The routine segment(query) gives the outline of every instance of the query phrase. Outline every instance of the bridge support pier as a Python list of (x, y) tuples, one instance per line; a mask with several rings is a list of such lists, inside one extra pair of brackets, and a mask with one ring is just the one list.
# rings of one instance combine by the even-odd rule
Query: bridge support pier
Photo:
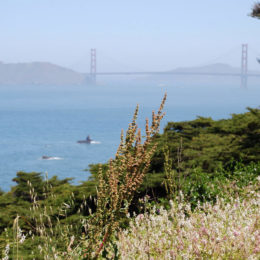
[(96, 49), (91, 49), (91, 57), (90, 72), (90, 79), (92, 84), (95, 85), (96, 85)]
[(248, 67), (248, 44), (242, 44), (242, 49), (241, 66), (241, 87), (246, 88), (247, 86), (247, 81), (248, 75), (247, 77)]

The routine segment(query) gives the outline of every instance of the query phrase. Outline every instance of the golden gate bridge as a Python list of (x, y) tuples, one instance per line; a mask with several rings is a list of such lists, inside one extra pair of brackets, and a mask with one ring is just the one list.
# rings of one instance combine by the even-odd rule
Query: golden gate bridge
[(232, 73), (226, 72), (228, 73), (214, 72), (202, 72), (194, 71), (194, 72), (189, 70), (188, 72), (182, 71), (146, 71), (116, 72), (97, 72), (97, 53), (95, 48), (92, 48), (90, 52), (90, 73), (87, 73), (87, 76), (89, 76), (91, 80), (92, 84), (97, 84), (96, 83), (97, 76), (101, 76), (124, 75), (128, 76), (133, 75), (188, 75), (209, 76), (232, 77), (240, 77), (241, 79), (241, 86), (243, 87), (247, 87), (247, 81), (249, 77), (260, 77), (260, 73), (248, 73), (248, 44), (242, 44), (241, 61), (241, 69), (240, 73)]

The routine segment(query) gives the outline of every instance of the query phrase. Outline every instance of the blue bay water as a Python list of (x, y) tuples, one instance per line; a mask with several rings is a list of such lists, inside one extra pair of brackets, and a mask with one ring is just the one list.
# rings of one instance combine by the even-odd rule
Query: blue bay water
[[(151, 116), (151, 111), (157, 109), (166, 90), (168, 95), (165, 109), (166, 115), (162, 123), (161, 129), (170, 121), (190, 120), (200, 116), (209, 116), (215, 119), (228, 118), (231, 113), (238, 113), (245, 112), (247, 106), (254, 107), (259, 107), (260, 86), (250, 86), (246, 89), (241, 88), (239, 84), (230, 86), (191, 86), (160, 86), (156, 84), (139, 84), (130, 81), (122, 83), (106, 84), (89, 87), (80, 87), (76, 86), (66, 87), (23, 87), (0, 87), (0, 188), (6, 191), (10, 189), (11, 185), (16, 185), (12, 181), (17, 171), (36, 172), (48, 172), (49, 176), (57, 175), (60, 179), (73, 177), (75, 184), (88, 179), (89, 172), (85, 171), (89, 164), (109, 161), (115, 153), (120, 140), (121, 129), (126, 129), (132, 117), (136, 104), (140, 103), (140, 112), (138, 121), (139, 127), (144, 128), (145, 118)], [(88, 134), (97, 142), (93, 144), (78, 144), (77, 140), (85, 139)], [(41, 160), (42, 155), (57, 157), (61, 160)]]

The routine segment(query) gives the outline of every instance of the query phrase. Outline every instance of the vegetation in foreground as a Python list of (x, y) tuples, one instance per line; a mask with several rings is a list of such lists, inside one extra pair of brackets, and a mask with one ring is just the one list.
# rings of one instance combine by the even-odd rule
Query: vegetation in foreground
[[(86, 236), (77, 237), (77, 231), (73, 230), (72, 226), (61, 222), (52, 227), (51, 217), (45, 209), (35, 211), (41, 212), (36, 227), (39, 234), (35, 234), (32, 228), (28, 231), (21, 227), (22, 221), (20, 216), (16, 217), (10, 232), (4, 232), (6, 236), (3, 244), (2, 259), (131, 259), (258, 259), (260, 255), (260, 177), (258, 176), (250, 185), (240, 188), (232, 181), (232, 187), (228, 187), (219, 194), (215, 201), (200, 203), (193, 210), (191, 203), (185, 200), (182, 192), (167, 203), (153, 203), (148, 196), (140, 200), (141, 214), (127, 215), (126, 220), (129, 225), (120, 227), (111, 232), (110, 240), (104, 241), (104, 237), (96, 239), (97, 250), (104, 243), (98, 256), (95, 249), (89, 257), (86, 253), (89, 249), (88, 244), (93, 242)], [(78, 227), (84, 228), (84, 221)], [(45, 221), (40, 220), (45, 217)]]
[[(159, 123), (163, 116), (162, 111), (165, 98), (157, 114), (153, 113), (152, 122), (150, 128), (147, 120), (145, 141), (141, 142), (141, 134), (136, 125), (137, 109), (125, 137), (121, 136), (121, 141), (116, 157), (107, 164), (90, 166), (91, 176), (90, 180), (78, 186), (70, 185), (70, 179), (59, 180), (55, 177), (44, 180), (40, 173), (27, 173), (19, 172), (14, 180), (18, 184), (9, 192), (0, 194), (0, 250), (2, 259), (146, 259), (160, 259), (170, 257), (200, 257), (205, 259), (223, 257), (231, 260), (233, 254), (238, 256), (244, 249), (241, 259), (248, 256), (252, 259), (259, 255), (258, 247), (252, 242), (248, 248), (245, 239), (259, 239), (259, 233), (251, 232), (248, 237), (239, 237), (239, 242), (244, 241), (244, 246), (236, 247), (232, 244), (238, 241), (230, 238), (233, 231), (242, 233), (244, 225), (253, 230), (249, 218), (257, 219), (253, 227), (259, 229), (259, 207), (255, 206), (257, 197), (248, 198), (248, 194), (259, 196), (258, 181), (260, 170), (259, 156), (260, 148), (260, 109), (250, 109), (246, 114), (234, 115), (230, 119), (215, 121), (209, 118), (199, 118), (190, 122), (168, 123), (163, 134), (158, 135)], [(163, 227), (165, 222), (165, 232), (156, 232), (150, 236), (151, 228)], [(234, 216), (229, 219), (225, 208), (234, 209)], [(142, 252), (135, 249), (138, 244), (142, 245)], [(245, 210), (244, 218), (237, 214)], [(157, 246), (153, 243), (158, 237)], [(195, 248), (196, 238), (199, 244)], [(230, 230), (225, 240), (224, 235)], [(178, 197), (182, 191), (181, 201)], [(251, 205), (249, 210), (245, 205)], [(204, 218), (203, 223), (198, 221)]]
[(238, 197), (230, 197), (229, 203), (223, 198), (218, 197), (215, 203), (209, 203), (199, 204), (195, 210), (192, 210), (191, 204), (183, 201), (181, 195), (177, 201), (170, 201), (170, 209), (152, 207), (150, 211), (138, 215), (134, 218), (130, 220), (129, 228), (120, 231), (117, 235), (118, 239), (116, 242), (121, 259), (227, 259), (259, 259), (260, 255), (260, 199), (259, 188), (260, 180), (255, 184), (244, 188), (244, 198)]

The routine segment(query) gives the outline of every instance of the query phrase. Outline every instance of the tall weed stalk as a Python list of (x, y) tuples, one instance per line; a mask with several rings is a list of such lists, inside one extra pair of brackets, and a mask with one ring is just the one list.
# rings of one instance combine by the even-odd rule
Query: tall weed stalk
[(185, 174), (182, 165), (183, 144), (182, 138), (181, 137), (179, 146), (177, 149), (177, 166), (175, 171), (173, 168), (173, 161), (171, 157), (170, 159), (170, 152), (168, 147), (164, 147), (164, 170), (165, 178), (163, 182), (166, 191), (168, 195), (171, 199), (177, 198), (180, 191), (181, 191), (183, 180), (184, 182)]
[(90, 218), (87, 223), (87, 229), (88, 239), (86, 243), (85, 259), (97, 259), (102, 252), (103, 256), (106, 252), (105, 247), (106, 243), (111, 242), (115, 230), (119, 227), (121, 220), (127, 216), (128, 210), (135, 193), (142, 183), (149, 168), (151, 159), (156, 149), (156, 143), (153, 142), (153, 138), (159, 131), (160, 123), (164, 115), (162, 111), (166, 100), (166, 93), (157, 112), (152, 111), (152, 121), (150, 125), (148, 119), (146, 119), (146, 125), (144, 141), (142, 141), (141, 131), (138, 127), (136, 122), (138, 114), (139, 107), (137, 106), (132, 120), (125, 135), (121, 131), (121, 141), (114, 159), (110, 160), (108, 168), (105, 172), (100, 165), (98, 176), (97, 199), (96, 204), (97, 208), (95, 213)]

